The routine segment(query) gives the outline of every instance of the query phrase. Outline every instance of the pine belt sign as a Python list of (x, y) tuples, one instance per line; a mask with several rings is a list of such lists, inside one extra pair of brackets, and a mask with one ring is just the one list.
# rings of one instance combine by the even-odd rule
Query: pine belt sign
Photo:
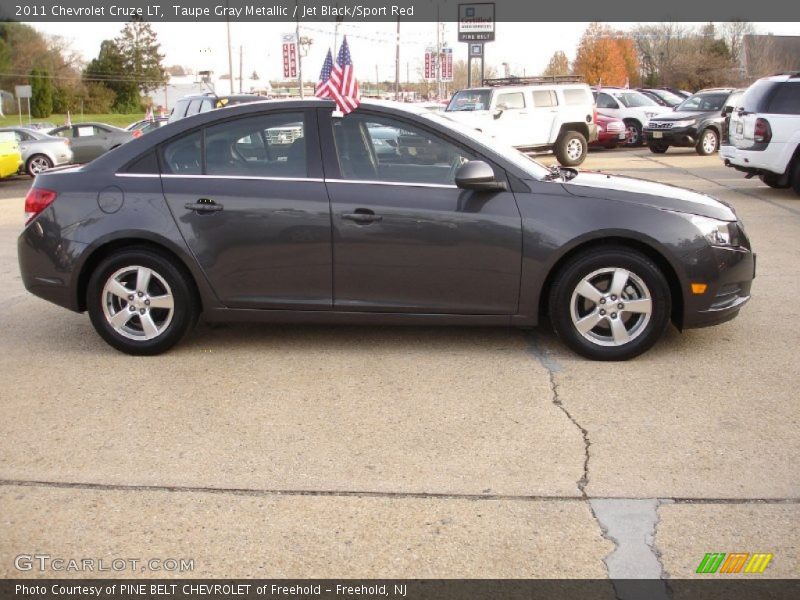
[(458, 4), (458, 42), (490, 42), (495, 40), (495, 3), (477, 3), (475, 4)]

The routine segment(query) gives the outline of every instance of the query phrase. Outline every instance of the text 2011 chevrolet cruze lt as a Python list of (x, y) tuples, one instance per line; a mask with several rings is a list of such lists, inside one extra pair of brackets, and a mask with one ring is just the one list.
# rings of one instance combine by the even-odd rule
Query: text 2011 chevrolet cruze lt
[(593, 359), (616, 360), (633, 357), (653, 346), (671, 321), (681, 329), (731, 320), (749, 298), (755, 260), (741, 223), (730, 207), (707, 196), (674, 187), (623, 177), (545, 168), (513, 150), (495, 146), (489, 138), (436, 114), (369, 102), (344, 118), (333, 115), (332, 102), (312, 100), (260, 102), (227, 108), (180, 120), (135, 140), (85, 166), (39, 174), (26, 199), (27, 224), (17, 243), (23, 281), (30, 292), (74, 311), (88, 311), (95, 329), (111, 346), (130, 354), (155, 354), (169, 349), (191, 329), (201, 313), (206, 320), (336, 323), (501, 325), (534, 326), (547, 315), (559, 336), (576, 352)]

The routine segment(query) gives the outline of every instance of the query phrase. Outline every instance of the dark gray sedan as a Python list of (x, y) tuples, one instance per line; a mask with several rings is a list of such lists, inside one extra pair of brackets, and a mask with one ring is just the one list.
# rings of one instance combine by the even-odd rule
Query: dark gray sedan
[[(730, 207), (706, 195), (641, 180), (544, 166), (440, 115), (399, 105), (366, 103), (345, 118), (332, 115), (333, 103), (321, 100), (252, 103), (200, 114), (158, 129), (83, 167), (40, 174), (26, 200), (27, 225), (17, 244), (23, 282), (33, 294), (75, 311), (88, 311), (95, 329), (113, 347), (131, 354), (155, 354), (167, 350), (190, 330), (201, 313), (207, 321), (266, 321), (270, 322), (535, 326), (547, 315), (559, 336), (576, 352), (597, 360), (624, 360), (644, 352), (657, 341), (671, 321), (679, 328), (706, 326), (732, 319), (749, 299), (755, 260), (741, 223)], [(372, 131), (396, 130), (397, 153), (378, 153)], [(291, 144), (279, 134), (292, 130)]]
[(67, 125), (53, 129), (48, 133), (51, 135), (70, 139), (75, 163), (88, 163), (106, 152), (135, 138), (133, 133), (107, 124), (90, 122), (71, 125)]

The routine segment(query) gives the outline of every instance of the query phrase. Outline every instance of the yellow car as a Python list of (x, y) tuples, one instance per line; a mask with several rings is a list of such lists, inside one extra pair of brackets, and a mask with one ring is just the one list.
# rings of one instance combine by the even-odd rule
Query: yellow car
[(4, 178), (15, 174), (19, 172), (23, 163), (20, 149), (13, 132), (0, 132), (0, 178)]

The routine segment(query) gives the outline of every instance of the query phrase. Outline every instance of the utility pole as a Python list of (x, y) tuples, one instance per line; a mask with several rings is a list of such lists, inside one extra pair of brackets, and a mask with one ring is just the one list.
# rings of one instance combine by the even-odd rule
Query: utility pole
[[(234, 92), (234, 82), (233, 67), (232, 52), (231, 41), (230, 22), (230, 18), (228, 15), (229, 11), (227, 11), (226, 14), (227, 43), (228, 49), (229, 76), (230, 78), (230, 93), (233, 94)], [(230, 8), (229, 7), (229, 0), (226, 0), (226, 7)]]
[(243, 91), (243, 47), (244, 46), (240, 45), (239, 60), (239, 93), (241, 94)]
[(400, 91), (400, 18), (398, 15), (397, 20), (396, 43), (395, 84), (395, 101), (399, 101)]
[(441, 25), (439, 11), (439, 6), (437, 3), (436, 14), (437, 20), (436, 29), (437, 37), (435, 61), (436, 81), (436, 98), (438, 101), (441, 97)]
[(300, 99), (304, 99), (303, 79), (302, 68), (302, 58), (301, 45), (299, 13), (300, 13), (297, 1), (296, 3), (297, 13), (298, 15), (296, 23), (296, 43), (298, 67), (299, 89), (299, 95)]

